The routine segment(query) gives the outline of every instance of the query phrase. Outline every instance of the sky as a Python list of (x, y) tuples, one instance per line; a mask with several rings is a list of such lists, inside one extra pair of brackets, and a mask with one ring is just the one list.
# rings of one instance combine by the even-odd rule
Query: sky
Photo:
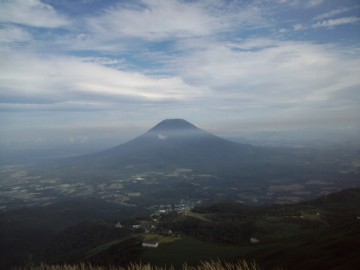
[(135, 0), (129, 1), (96, 0), (0, 0), (0, 145), (34, 145), (58, 141), (79, 144), (97, 139), (120, 142), (140, 134), (166, 118), (183, 118), (206, 130), (221, 135), (232, 136), (246, 132), (316, 128), (351, 129), (360, 128), (360, 3), (356, 0), (211, 0)]

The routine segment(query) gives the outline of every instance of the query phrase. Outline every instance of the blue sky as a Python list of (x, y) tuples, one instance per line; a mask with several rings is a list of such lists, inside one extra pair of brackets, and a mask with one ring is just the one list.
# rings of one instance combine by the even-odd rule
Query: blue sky
[(233, 135), (264, 130), (285, 130), (311, 128), (351, 129), (360, 127), (360, 4), (355, 0), (256, 0), (252, 1), (210, 0), (198, 1), (164, 0), (113, 1), (109, 0), (0, 0), (0, 143), (14, 144), (20, 141), (31, 143), (59, 139), (82, 142), (97, 137), (125, 139), (134, 136), (166, 118), (183, 118), (219, 135)]

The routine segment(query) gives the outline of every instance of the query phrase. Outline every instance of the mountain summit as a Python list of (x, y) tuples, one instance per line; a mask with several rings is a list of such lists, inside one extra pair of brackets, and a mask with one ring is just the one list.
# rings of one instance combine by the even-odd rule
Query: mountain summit
[(193, 130), (198, 129), (197, 127), (183, 119), (167, 119), (162, 121), (156, 125), (151, 129), (149, 131), (153, 132), (162, 131), (168, 131), (173, 130), (171, 131), (180, 130)]
[(186, 140), (190, 140), (202, 138), (209, 136), (210, 134), (200, 129), (194, 125), (183, 119), (167, 119), (162, 121), (156, 125), (147, 132), (140, 136), (139, 138), (156, 138), (160, 140), (175, 140), (179, 141)]

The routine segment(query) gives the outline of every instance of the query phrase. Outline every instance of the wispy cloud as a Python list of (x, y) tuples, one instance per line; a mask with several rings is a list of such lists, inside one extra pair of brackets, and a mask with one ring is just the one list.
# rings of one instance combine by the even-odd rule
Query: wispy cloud
[(293, 25), (293, 30), (296, 31), (303, 30), (305, 28), (304, 25), (303, 25), (299, 23), (296, 23), (298, 24)]
[(308, 7), (315, 7), (320, 5), (326, 1), (327, 0), (307, 0), (309, 1), (304, 1), (307, 8)]
[(353, 24), (358, 23), (360, 20), (360, 18), (352, 16), (353, 17), (346, 17), (334, 19), (325, 20), (320, 22), (317, 22), (313, 24), (312, 25), (313, 28), (330, 28), (342, 25)]
[(315, 16), (314, 20), (321, 20), (335, 16), (346, 12), (351, 10), (353, 9), (347, 8), (337, 8), (339, 9), (332, 10), (328, 12), (320, 14), (316, 16)]
[(99, 64), (80, 60), (80, 59), (68, 57), (45, 57), (41, 55), (35, 55), (24, 52), (16, 54), (10, 50), (4, 50), (0, 53), (2, 60), (0, 66), (1, 71), (0, 78), (2, 90), (1, 95), (3, 101), (9, 100), (9, 103), (31, 103), (36, 104), (36, 100), (41, 104), (68, 104), (72, 105), (89, 103), (89, 107), (92, 108), (95, 100), (100, 100), (126, 102), (129, 98), (141, 102), (152, 101), (154, 102), (169, 99), (176, 100), (181, 100), (193, 97), (199, 95), (199, 91), (195, 88), (187, 84), (179, 77), (151, 77), (138, 73), (121, 71)]
[(145, 39), (146, 40), (158, 40), (180, 38), (185, 38), (197, 36), (205, 36), (225, 31), (237, 25), (250, 25), (261, 20), (260, 10), (256, 7), (251, 5), (244, 5), (240, 7), (234, 5), (211, 1), (195, 2), (188, 2), (173, 0), (145, 0), (141, 1), (135, 1), (133, 5), (119, 5), (109, 8), (99, 16), (95, 17), (89, 18), (87, 22), (92, 31), (109, 38), (115, 38), (121, 36)]
[(4, 0), (0, 2), (0, 22), (5, 23), (12, 23), (35, 27), (52, 28), (62, 27), (70, 24), (69, 22), (65, 17), (61, 15), (49, 5), (44, 3), (39, 0)]
[[(221, 28), (221, 23), (214, 17), (202, 9), (196, 4), (187, 4), (173, 0), (167, 1), (156, 1), (148, 0), (143, 2), (143, 6), (140, 7), (136, 5), (128, 7), (119, 6), (110, 8), (99, 17), (91, 18), (88, 21), (92, 31), (113, 37), (118, 35), (154, 40), (162, 39), (166, 38), (183, 37), (195, 35), (207, 35), (216, 29)], [(183, 16), (177, 16), (180, 12)]]
[(278, 4), (284, 4), (289, 5), (294, 7), (313, 8), (318, 6), (324, 3), (327, 0), (305, 0), (307, 1), (299, 0), (270, 0), (270, 2), (274, 2)]
[(4, 26), (0, 28), (0, 43), (11, 43), (15, 42), (15, 43), (19, 42), (23, 42), (31, 40), (31, 35), (27, 32), (22, 29), (22, 28), (14, 26)]
[[(286, 42), (275, 40), (254, 40), (251, 42), (247, 41), (243, 43), (224, 45), (220, 44), (209, 46), (206, 50), (198, 51), (184, 58), (176, 60), (182, 76), (186, 82), (199, 87), (206, 86), (209, 91), (218, 101), (219, 106), (223, 105), (219, 100), (230, 100), (234, 105), (237, 101), (242, 106), (272, 107), (287, 106), (300, 107), (324, 101), (337, 91), (341, 91), (350, 86), (360, 84), (360, 81), (355, 74), (359, 72), (360, 58), (344, 60), (346, 56), (339, 51), (305, 42)], [(220, 95), (226, 88), (226, 95)], [(341, 72), (338, 71), (341, 64)]]

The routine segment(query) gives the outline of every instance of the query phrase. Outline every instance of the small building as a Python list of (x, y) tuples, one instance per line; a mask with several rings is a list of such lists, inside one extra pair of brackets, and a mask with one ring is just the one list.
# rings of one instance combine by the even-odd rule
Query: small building
[(159, 243), (155, 241), (143, 241), (142, 243), (142, 247), (147, 247), (154, 248), (158, 247)]
[(255, 244), (256, 244), (260, 242), (260, 240), (254, 237), (251, 237), (250, 239), (250, 243)]
[(122, 228), (122, 224), (119, 222), (118, 221), (115, 225), (115, 228), (119, 229)]

